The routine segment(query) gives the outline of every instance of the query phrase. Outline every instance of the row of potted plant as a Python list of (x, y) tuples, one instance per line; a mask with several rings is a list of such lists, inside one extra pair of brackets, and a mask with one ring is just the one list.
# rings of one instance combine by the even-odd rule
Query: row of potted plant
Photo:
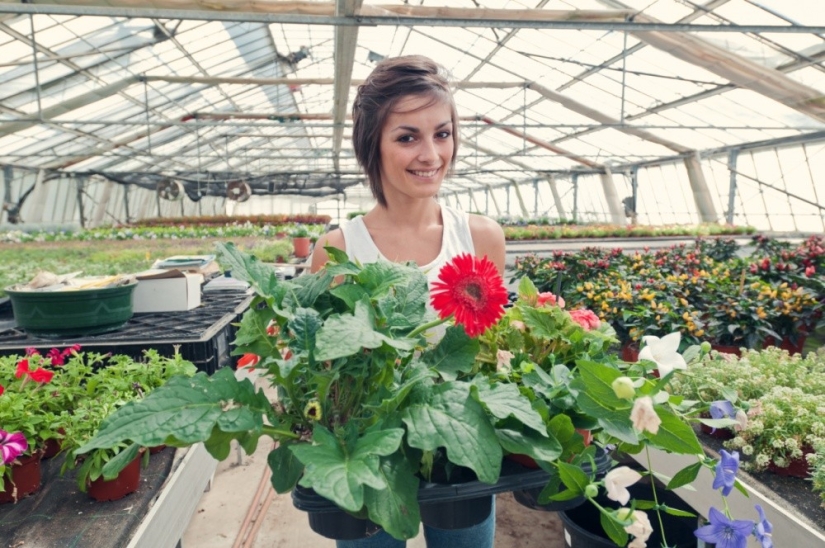
[(264, 226), (301, 224), (318, 225), (328, 225), (332, 219), (329, 215), (307, 214), (260, 214), (258, 215), (219, 215), (176, 217), (160, 217), (143, 219), (133, 222), (132, 226), (150, 227), (155, 226), (199, 226), (239, 224), (250, 224)]
[(759, 471), (769, 470), (777, 473), (807, 478), (819, 478), (813, 485), (821, 494), (825, 506), (825, 485), (821, 482), (825, 474), (825, 421), (821, 418), (825, 410), (825, 347), (804, 357), (778, 348), (768, 348), (763, 350), (748, 350), (739, 357), (726, 354), (711, 353), (678, 373), (672, 381), (674, 392), (689, 398), (711, 404), (711, 411), (714, 416), (735, 419), (735, 423), (721, 432), (726, 447), (740, 452), (743, 456), (743, 466), (747, 469)]
[[(126, 444), (116, 444), (98, 449), (79, 458), (74, 451), (93, 438), (105, 417), (129, 402), (141, 399), (176, 375), (190, 376), (196, 368), (178, 355), (171, 358), (162, 357), (155, 350), (147, 350), (140, 362), (124, 355), (106, 355), (83, 351), (77, 345), (62, 349), (54, 348), (45, 355), (31, 348), (25, 356), (0, 356), (0, 445), (3, 451), (0, 466), (0, 495), (9, 500), (16, 500), (29, 492), (18, 490), (14, 474), (17, 466), (29, 461), (39, 462), (41, 457), (50, 458), (62, 453), (66, 456), (60, 473), (77, 468), (75, 474), (79, 489), (85, 491), (88, 485), (102, 476), (108, 480), (116, 475), (109, 472), (107, 464), (113, 461), (117, 467), (120, 461), (131, 462), (138, 453), (139, 447)], [(39, 476), (34, 488), (39, 487)]]
[[(271, 403), (262, 391), (228, 370), (171, 379), (145, 399), (124, 405), (104, 421), (96, 437), (75, 452), (84, 454), (120, 443), (185, 445), (202, 442), (216, 458), (226, 458), (233, 438), (250, 453), (263, 435), (279, 442), (268, 458), (275, 490), (306, 498), (308, 490), (360, 524), (359, 534), (366, 535), (377, 525), (399, 540), (417, 535), (420, 522), (433, 518), (423, 492), (444, 481), (460, 492), (459, 476), (475, 477), (473, 500), (488, 499), (502, 486), (505, 454), (529, 457), (546, 475), (539, 503), (589, 501), (597, 507), (605, 534), (619, 546), (644, 546), (654, 530), (646, 511), (686, 515), (656, 502), (657, 494), (631, 500), (627, 487), (653, 472), (600, 468), (606, 445), (634, 455), (652, 447), (678, 454), (696, 455), (697, 461), (671, 480), (667, 489), (691, 483), (702, 467), (713, 469), (726, 496), (736, 482), (731, 466), (705, 458), (691, 423), (726, 426), (733, 420), (698, 418), (710, 406), (670, 394), (668, 387), (675, 371), (703, 355), (699, 346), (678, 353), (679, 333), (660, 340), (649, 337), (640, 363), (626, 363), (607, 350), (616, 339), (612, 328), (587, 309), (570, 309), (553, 294), (539, 292), (527, 277), (519, 281), (517, 301), (505, 310), (508, 294), (491, 261), (461, 255), (443, 268), (429, 293), (425, 276), (413, 266), (381, 262), (361, 266), (349, 260), (343, 251), (327, 247), (331, 260), (326, 270), (281, 282), (270, 267), (228, 245), (218, 245), (222, 262), (232, 265), (233, 275), (250, 283), (257, 296), (240, 323), (234, 352), (278, 387), (278, 402)], [(732, 516), (722, 511), (711, 517), (711, 529), (695, 533), (706, 540)], [(750, 521), (750, 530), (737, 535), (762, 534), (756, 521)], [(427, 343), (434, 330), (444, 333), (435, 345)], [(602, 493), (617, 505), (609, 507), (598, 502)]]
[[(771, 246), (757, 245), (750, 255), (741, 258), (739, 246), (732, 240), (697, 240), (695, 246), (680, 245), (653, 252), (624, 254), (621, 249), (587, 248), (577, 252), (557, 252), (546, 258), (530, 255), (516, 258), (516, 274), (531, 277), (540, 288), (553, 290), (564, 295), (570, 303), (593, 309), (602, 320), (612, 325), (623, 343), (637, 344), (646, 335), (661, 335), (676, 331), (681, 333), (686, 344), (696, 344), (704, 340), (720, 345), (751, 348), (788, 341), (798, 346), (804, 336), (815, 329), (821, 320), (825, 297), (825, 240), (821, 237), (812, 237), (797, 246), (774, 242)], [(775, 246), (782, 246), (783, 252), (778, 258), (767, 256)], [(766, 242), (761, 236), (756, 242)]]
[(525, 224), (520, 223), (506, 224), (503, 227), (506, 239), (511, 241), (589, 238), (595, 239), (606, 238), (638, 238), (683, 236), (696, 237), (731, 235), (747, 235), (755, 233), (754, 227), (745, 227), (712, 223), (697, 225), (631, 225), (585, 224), (577, 225), (563, 224), (557, 225), (535, 224), (529, 222)]

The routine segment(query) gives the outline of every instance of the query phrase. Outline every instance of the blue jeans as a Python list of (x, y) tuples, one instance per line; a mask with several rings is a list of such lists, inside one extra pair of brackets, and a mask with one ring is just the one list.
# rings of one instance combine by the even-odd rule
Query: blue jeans
[[(495, 497), (493, 497), (492, 509), (490, 514), (482, 523), (463, 529), (447, 530), (424, 526), (424, 534), (428, 548), (493, 548), (495, 533)], [(337, 548), (406, 548), (406, 541), (398, 540), (382, 530), (372, 536), (362, 539), (345, 541), (337, 540), (336, 544)]]

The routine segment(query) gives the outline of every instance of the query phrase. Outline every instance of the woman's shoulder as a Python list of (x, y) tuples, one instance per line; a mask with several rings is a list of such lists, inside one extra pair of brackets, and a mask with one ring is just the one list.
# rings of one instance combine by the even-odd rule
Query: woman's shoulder
[(319, 237), (314, 247), (311, 259), (311, 272), (315, 272), (322, 268), (328, 262), (329, 257), (324, 247), (329, 246), (344, 250), (346, 250), (345, 240), (342, 228), (337, 228)]
[(470, 213), (468, 216), (469, 227), (474, 240), (478, 238), (492, 239), (504, 241), (504, 233), (502, 228), (495, 220), (483, 215)]

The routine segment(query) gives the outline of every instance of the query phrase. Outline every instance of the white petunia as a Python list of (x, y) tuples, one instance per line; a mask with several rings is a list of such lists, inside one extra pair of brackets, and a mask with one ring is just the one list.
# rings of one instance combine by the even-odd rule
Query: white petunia
[(681, 336), (679, 332), (674, 332), (661, 338), (654, 336), (644, 336), (643, 339), (645, 346), (639, 353), (639, 360), (647, 360), (656, 362), (660, 377), (664, 377), (675, 369), (686, 369), (687, 365), (682, 355), (678, 353)]
[(630, 498), (630, 493), (626, 488), (640, 480), (642, 476), (636, 471), (625, 466), (621, 466), (612, 470), (605, 475), (604, 483), (608, 498), (618, 502), (623, 505), (627, 504)]

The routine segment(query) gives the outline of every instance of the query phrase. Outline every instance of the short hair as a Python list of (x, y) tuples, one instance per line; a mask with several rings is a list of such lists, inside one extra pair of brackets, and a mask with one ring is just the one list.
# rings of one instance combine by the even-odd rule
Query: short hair
[(421, 55), (410, 55), (385, 59), (379, 62), (364, 83), (358, 86), (356, 97), (353, 104), (353, 145), (356, 159), (366, 174), (372, 194), (379, 204), (383, 206), (387, 205), (380, 174), (381, 162), (380, 144), (382, 131), (387, 119), (401, 99), (410, 96), (431, 96), (434, 102), (440, 100), (446, 101), (450, 105), (454, 147), (450, 165), (450, 171), (455, 167), (459, 143), (459, 134), (457, 110), (450, 87), (446, 69), (431, 59)]

